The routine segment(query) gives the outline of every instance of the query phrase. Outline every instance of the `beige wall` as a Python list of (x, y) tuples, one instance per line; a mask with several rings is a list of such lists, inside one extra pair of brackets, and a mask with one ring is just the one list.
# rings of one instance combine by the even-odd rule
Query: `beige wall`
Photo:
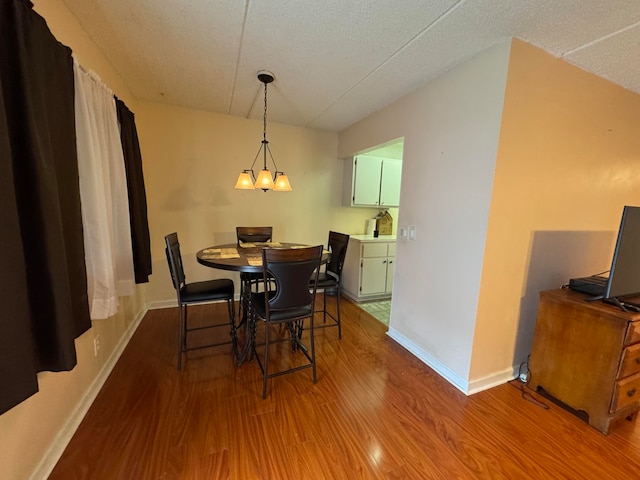
[(392, 138), (404, 137), (401, 201), (398, 225), (416, 225), (417, 239), (398, 241), (389, 334), (463, 391), (467, 391), (487, 224), (509, 55), (509, 42), (489, 49), (380, 111), (340, 133), (339, 153), (357, 150), (367, 143), (381, 143)]
[(531, 349), (539, 291), (559, 287), (573, 277), (593, 274), (608, 269), (623, 205), (640, 205), (640, 96), (596, 77), (519, 40), (491, 48), (380, 111), (373, 114), (340, 133), (339, 154), (358, 149), (364, 143), (380, 143), (394, 137), (405, 137), (401, 207), (398, 224), (417, 225), (417, 241), (398, 242), (389, 334), (460, 389), (469, 394), (512, 379)]
[(225, 276), (237, 279), (237, 274), (208, 268), (196, 263), (195, 254), (200, 248), (221, 243), (236, 243), (235, 227), (241, 225), (271, 225), (274, 229), (274, 240), (326, 245), (329, 228), (351, 234), (362, 234), (365, 230), (365, 219), (374, 216), (377, 210), (342, 207), (342, 162), (337, 159), (337, 134), (273, 123), (268, 123), (267, 136), (277, 167), (287, 173), (293, 188), (293, 192), (264, 192), (260, 190), (234, 190), (234, 185), (241, 170), (250, 167), (259, 147), (262, 136), (262, 122), (152, 103), (141, 103), (136, 113), (143, 157), (148, 203), (154, 274), (151, 278), (149, 296), (150, 306), (161, 306), (175, 301), (175, 293), (171, 284), (164, 251), (164, 235), (176, 231), (179, 235), (186, 276), (190, 281)]
[[(15, 480), (30, 478), (43, 478), (55, 462), (99, 387), (104, 380), (117, 356), (126, 343), (136, 322), (145, 310), (145, 286), (139, 286), (134, 296), (122, 299), (117, 315), (106, 320), (94, 321), (92, 328), (76, 340), (78, 363), (72, 371), (59, 373), (43, 372), (38, 375), (39, 392), (4, 414), (0, 416), (0, 477)], [(130, 93), (120, 78), (70, 14), (62, 2), (58, 0), (34, 0), (36, 11), (45, 18), (56, 38), (73, 49), (74, 53), (83, 65), (97, 72), (107, 85), (135, 111), (136, 105)], [(97, 356), (94, 355), (93, 340), (97, 334), (100, 339), (100, 349)]]
[(531, 349), (539, 291), (559, 287), (572, 277), (585, 276), (608, 270), (624, 204), (640, 205), (640, 96), (570, 65), (516, 39), (512, 46), (487, 238), (470, 377), (480, 378), (525, 361)]

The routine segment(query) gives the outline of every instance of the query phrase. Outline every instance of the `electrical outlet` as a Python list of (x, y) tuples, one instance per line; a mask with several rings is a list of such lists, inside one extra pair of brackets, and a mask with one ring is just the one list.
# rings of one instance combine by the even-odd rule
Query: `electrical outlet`
[(97, 334), (94, 338), (93, 342), (94, 344), (94, 356), (98, 357), (98, 353), (100, 349), (100, 336), (98, 335)]

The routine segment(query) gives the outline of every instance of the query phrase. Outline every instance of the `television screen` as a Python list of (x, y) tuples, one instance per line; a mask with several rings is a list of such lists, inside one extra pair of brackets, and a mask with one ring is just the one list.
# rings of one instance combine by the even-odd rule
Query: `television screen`
[(640, 207), (630, 206), (625, 206), (623, 212), (608, 279), (603, 296), (606, 299), (620, 299), (620, 297), (640, 294)]

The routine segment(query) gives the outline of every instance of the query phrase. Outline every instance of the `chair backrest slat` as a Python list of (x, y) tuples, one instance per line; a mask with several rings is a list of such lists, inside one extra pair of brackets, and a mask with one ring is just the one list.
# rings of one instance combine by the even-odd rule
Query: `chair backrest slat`
[(175, 232), (165, 236), (166, 249), (165, 250), (174, 288), (178, 291), (186, 281), (181, 256), (179, 243), (177, 234)]
[(237, 239), (238, 244), (248, 242), (267, 242), (272, 240), (272, 226), (267, 226), (265, 227), (236, 227)]
[(276, 282), (276, 294), (272, 296), (267, 293), (267, 307), (270, 311), (302, 308), (312, 306), (315, 296), (315, 280), (310, 291), (309, 284), (309, 278), (317, 278), (323, 249), (322, 245), (312, 247), (289, 249), (263, 249), (263, 274), (265, 282), (269, 280)]

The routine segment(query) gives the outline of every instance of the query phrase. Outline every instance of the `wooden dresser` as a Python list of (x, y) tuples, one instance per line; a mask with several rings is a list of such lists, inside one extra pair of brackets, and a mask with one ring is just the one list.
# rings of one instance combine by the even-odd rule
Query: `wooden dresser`
[(587, 414), (589, 424), (606, 435), (613, 424), (623, 419), (634, 420), (640, 407), (640, 313), (624, 312), (618, 307), (598, 301), (586, 302), (588, 296), (568, 289), (561, 289), (541, 292), (534, 338), (529, 364), (528, 386), (535, 390), (540, 390), (575, 410)]

